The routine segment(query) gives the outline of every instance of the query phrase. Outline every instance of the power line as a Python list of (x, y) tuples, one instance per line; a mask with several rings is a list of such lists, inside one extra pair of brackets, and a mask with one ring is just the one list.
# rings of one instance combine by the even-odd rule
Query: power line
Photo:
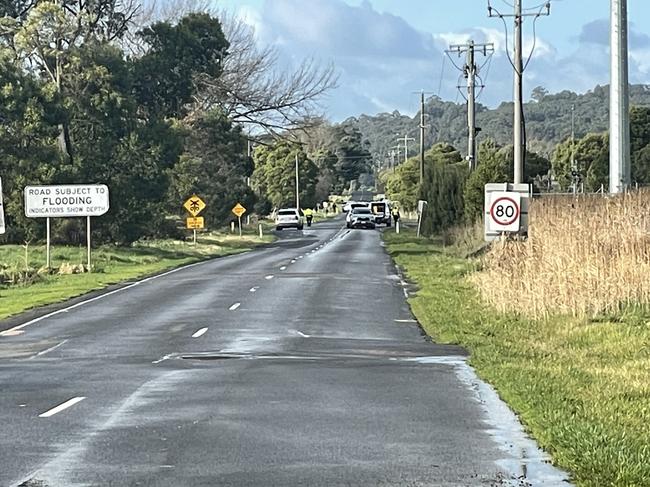
[[(525, 117), (523, 107), (523, 73), (532, 58), (536, 45), (536, 20), (542, 15), (546, 16), (550, 15), (551, 0), (534, 7), (539, 10), (535, 13), (524, 13), (532, 10), (522, 8), (522, 0), (515, 0), (514, 5), (507, 4), (514, 8), (514, 14), (501, 14), (498, 9), (492, 6), (491, 1), (487, 0), (489, 17), (497, 17), (502, 20), (505, 30), (506, 53), (514, 72), (514, 121), (513, 125), (514, 163), (514, 184), (522, 183), (524, 170), (526, 146), (526, 138)], [(524, 66), (522, 57), (522, 26), (524, 17), (535, 17), (533, 24), (533, 47)], [(509, 34), (505, 17), (514, 17), (514, 61), (510, 55), (508, 41)]]

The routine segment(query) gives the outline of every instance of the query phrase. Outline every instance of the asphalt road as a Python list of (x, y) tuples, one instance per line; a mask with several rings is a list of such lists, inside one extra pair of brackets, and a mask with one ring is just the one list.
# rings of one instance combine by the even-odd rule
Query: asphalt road
[(76, 487), (81, 486), (352, 486), (563, 485), (563, 474), (547, 466), (540, 454), (521, 434), (520, 427), (467, 366), (462, 348), (432, 344), (421, 332), (406, 303), (407, 288), (382, 246), (379, 231), (346, 230), (340, 220), (315, 225), (301, 232), (284, 230), (278, 243), (251, 253), (208, 261), (140, 282), (34, 319), (34, 315), (0, 324), (0, 329), (13, 328), (0, 334), (0, 486)]

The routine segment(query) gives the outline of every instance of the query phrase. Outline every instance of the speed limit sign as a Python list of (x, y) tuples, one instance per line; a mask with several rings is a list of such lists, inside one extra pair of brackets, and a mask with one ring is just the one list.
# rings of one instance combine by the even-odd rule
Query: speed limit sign
[(520, 229), (521, 203), (521, 197), (520, 193), (514, 192), (492, 192), (490, 195), (488, 221), (488, 230), (496, 232), (518, 232)]

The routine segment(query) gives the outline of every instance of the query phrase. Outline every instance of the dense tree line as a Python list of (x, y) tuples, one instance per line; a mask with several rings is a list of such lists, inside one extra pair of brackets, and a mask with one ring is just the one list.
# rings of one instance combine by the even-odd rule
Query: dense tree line
[[(572, 115), (575, 134), (578, 139), (592, 133), (602, 133), (608, 129), (609, 91), (608, 86), (597, 86), (592, 90), (584, 94), (565, 91), (551, 95), (541, 87), (533, 88), (531, 100), (524, 104), (527, 132), (527, 148), (549, 159), (552, 155), (556, 145), (571, 136)], [(345, 120), (342, 125), (358, 128), (369, 145), (369, 149), (374, 158), (387, 167), (389, 163), (389, 151), (397, 142), (397, 135), (413, 137), (419, 140), (420, 112), (411, 117), (394, 111), (375, 115), (361, 115)], [(424, 111), (427, 126), (425, 130), (425, 148), (429, 147), (438, 142), (446, 142), (456, 147), (465, 155), (467, 146), (466, 105), (443, 100), (433, 95), (426, 100)], [(512, 141), (512, 116), (513, 106), (511, 102), (505, 102), (492, 110), (480, 104), (477, 105), (477, 126), (481, 128), (479, 140), (492, 140), (503, 147)], [(650, 91), (647, 85), (631, 85), (630, 101), (632, 106), (650, 107)]]
[[(124, 244), (146, 236), (177, 234), (174, 216), (182, 216), (181, 203), (194, 192), (201, 195), (208, 205), (204, 213), (209, 226), (217, 226), (229, 218), (229, 210), (237, 201), (254, 208), (258, 199), (280, 201), (275, 195), (257, 194), (247, 185), (255, 167), (248, 153), (249, 140), (260, 138), (266, 133), (288, 138), (312, 116), (317, 98), (336, 83), (332, 69), (307, 61), (291, 72), (278, 68), (272, 49), (259, 49), (254, 43), (254, 33), (241, 22), (229, 16), (225, 20), (205, 12), (176, 11), (174, 19), (154, 18), (141, 24), (140, 3), (121, 0), (4, 0), (0, 5), (0, 170), (4, 186), (7, 233), (2, 239), (13, 243), (44, 237), (44, 221), (24, 217), (22, 191), (26, 185), (44, 184), (99, 183), (109, 185), (111, 210), (93, 223), (96, 240)], [(71, 241), (81, 237), (83, 221), (76, 219), (54, 219), (54, 238)], [(335, 164), (337, 180), (322, 190), (345, 183), (355, 173)], [(314, 188), (306, 184), (305, 200), (315, 199)], [(305, 179), (317, 181), (317, 177), (307, 171)], [(267, 182), (258, 186), (265, 190), (273, 185)]]

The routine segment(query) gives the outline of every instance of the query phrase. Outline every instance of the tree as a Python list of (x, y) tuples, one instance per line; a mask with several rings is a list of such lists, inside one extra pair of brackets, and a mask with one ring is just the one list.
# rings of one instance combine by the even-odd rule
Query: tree
[(255, 169), (252, 180), (255, 189), (266, 197), (276, 209), (284, 206), (295, 207), (295, 158), (298, 157), (298, 161), (300, 185), (300, 204), (302, 208), (314, 207), (316, 203), (316, 189), (318, 168), (310, 158), (298, 147), (285, 141), (279, 141), (275, 145), (258, 148), (254, 154)]
[(541, 86), (538, 86), (533, 89), (531, 93), (531, 97), (534, 101), (539, 102), (543, 100), (549, 93), (547, 89)]
[(0, 173), (3, 179), (4, 204), (7, 232), (2, 239), (11, 242), (20, 242), (43, 236), (42, 226), (34, 219), (25, 218), (23, 207), (23, 187), (29, 184), (48, 183), (56, 173), (60, 162), (54, 145), (58, 132), (56, 127), (61, 113), (60, 99), (41, 85), (37, 80), (21, 71), (17, 66), (0, 55), (0, 141)]
[(463, 192), (468, 170), (464, 165), (449, 164), (447, 165), (431, 165), (426, 168), (423, 184), (420, 194), (420, 199), (427, 201), (422, 217), (422, 234), (431, 235), (456, 225), (462, 221), (464, 210)]
[(479, 146), (479, 165), (470, 175), (464, 188), (464, 211), (466, 221), (471, 224), (482, 218), (484, 209), (484, 188), (487, 183), (501, 183), (511, 181), (512, 165), (508, 165), (507, 160), (503, 157), (499, 147), (491, 140), (483, 141)]
[[(583, 180), (586, 193), (598, 191), (602, 185), (608, 185), (609, 157), (609, 136), (605, 133), (599, 134), (588, 134), (574, 143), (574, 159), (577, 172)], [(571, 152), (571, 139), (565, 141), (557, 146), (554, 154), (552, 168), (555, 178), (564, 190), (568, 189), (572, 183)]]
[(223, 60), (223, 72), (219, 77), (203, 72), (197, 79), (201, 89), (197, 91), (195, 110), (202, 111), (217, 106), (234, 122), (252, 125), (276, 136), (294, 138), (295, 133), (289, 129), (303, 127), (320, 112), (319, 100), (330, 90), (336, 86), (336, 75), (332, 65), (322, 66), (314, 59), (306, 59), (291, 71), (281, 68), (277, 51), (273, 46), (259, 47), (254, 30), (240, 18), (222, 12), (221, 17), (230, 46), (227, 55)]
[(251, 212), (255, 204), (255, 196), (247, 184), (247, 178), (251, 176), (253, 171), (252, 161), (247, 155), (247, 141), (240, 127), (232, 124), (219, 110), (214, 110), (189, 123), (185, 129), (186, 136), (184, 153), (171, 172), (171, 182), (169, 194), (169, 210), (173, 213), (178, 212), (183, 202), (195, 192), (208, 204), (204, 214), (207, 225), (213, 228), (221, 225), (232, 217), (231, 208), (239, 202)]
[[(67, 75), (67, 68), (76, 49), (85, 43), (96, 42), (102, 43), (112, 41), (123, 34), (137, 9), (136, 2), (116, 0), (63, 0), (59, 2), (45, 1), (22, 2), (18, 1), (10, 2), (10, 6), (5, 8), (6, 12), (16, 16), (3, 19), (1, 31), (4, 35), (5, 45), (12, 49), (16, 59), (29, 64), (44, 75), (53, 85), (56, 91), (65, 97), (64, 82)], [(70, 164), (73, 159), (73, 150), (70, 139), (68, 120), (64, 119), (60, 124), (58, 142), (60, 151)]]
[(143, 30), (139, 34), (149, 47), (148, 52), (134, 62), (135, 90), (138, 101), (148, 109), (150, 116), (180, 118), (187, 114), (188, 107), (202, 86), (196, 84), (196, 79), (218, 79), (222, 71), (222, 61), (228, 54), (229, 44), (224, 35), (219, 20), (202, 13), (193, 13), (184, 17), (175, 25), (165, 22), (158, 22)]

